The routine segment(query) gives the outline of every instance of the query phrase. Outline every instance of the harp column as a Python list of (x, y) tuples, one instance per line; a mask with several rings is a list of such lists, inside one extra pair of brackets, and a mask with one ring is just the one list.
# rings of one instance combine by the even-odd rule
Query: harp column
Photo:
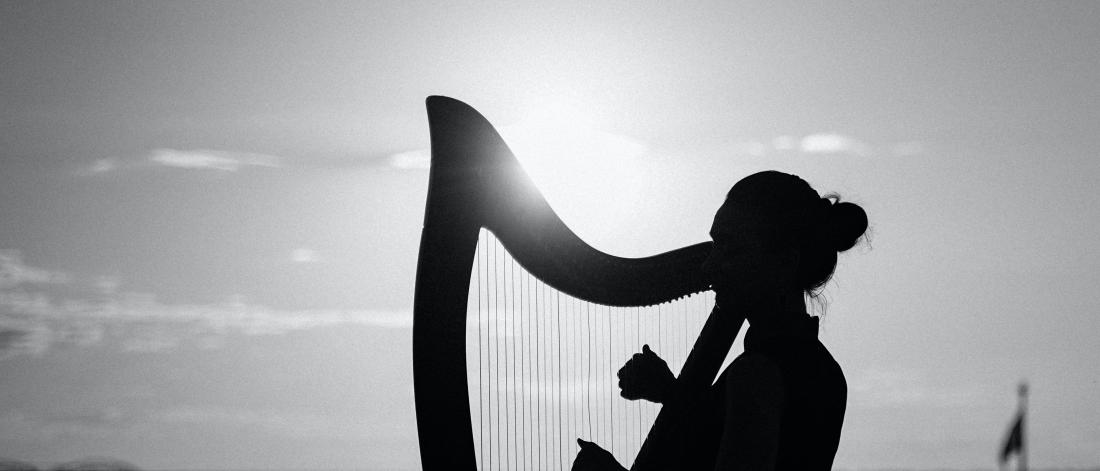
[(464, 333), (466, 326), (466, 303), (446, 301), (465, 296), (469, 290), (470, 274), (466, 268), (472, 260), (477, 241), (477, 230), (469, 231), (473, 236), (455, 237), (454, 233), (442, 236), (440, 227), (425, 227), (422, 234), (421, 251), (427, 250), (451, 256), (422, 258), (417, 270), (414, 306), (413, 355), (413, 371), (418, 435), (423, 469), (444, 469), (475, 470), (476, 466), (466, 372), (466, 347)]
[(447, 113), (440, 112), (429, 99), (429, 122), (432, 140), (432, 158), (414, 294), (413, 359), (414, 392), (422, 469), (477, 470), (466, 371), (467, 354), (465, 340), (467, 298), (470, 286), (470, 271), (476, 251), (480, 227), (481, 203), (486, 199), (475, 194), (479, 189), (478, 168), (466, 163), (466, 159), (476, 156), (480, 150), (467, 144), (477, 141), (477, 132), (466, 124), (469, 120), (455, 120)]

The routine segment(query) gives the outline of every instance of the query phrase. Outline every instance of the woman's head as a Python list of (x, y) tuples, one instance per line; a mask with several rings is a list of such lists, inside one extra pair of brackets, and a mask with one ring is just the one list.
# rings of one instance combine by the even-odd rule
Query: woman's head
[(812, 296), (830, 279), (837, 261), (837, 253), (851, 249), (867, 229), (867, 215), (861, 207), (852, 203), (840, 202), (836, 196), (821, 197), (807, 182), (796, 176), (775, 171), (765, 171), (748, 176), (733, 185), (715, 218), (711, 233), (716, 245), (705, 267), (716, 291), (727, 290), (783, 291), (796, 289)]

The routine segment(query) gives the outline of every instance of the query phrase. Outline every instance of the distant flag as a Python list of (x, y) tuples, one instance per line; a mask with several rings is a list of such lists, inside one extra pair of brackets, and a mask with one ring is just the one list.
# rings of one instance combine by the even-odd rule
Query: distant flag
[(1024, 418), (1023, 414), (1018, 414), (1013, 425), (1004, 441), (1000, 457), (1000, 464), (1003, 466), (1008, 460), (1011, 455), (1021, 453), (1023, 446), (1023, 440), (1022, 431)]
[(1025, 421), (1027, 405), (1027, 387), (1026, 383), (1021, 383), (1018, 390), (1018, 396), (1019, 402), (1016, 417), (1007, 435), (1004, 440), (999, 456), (999, 463), (1002, 469), (1012, 455), (1016, 456), (1018, 470), (1023, 471), (1027, 471), (1027, 459), (1025, 437)]

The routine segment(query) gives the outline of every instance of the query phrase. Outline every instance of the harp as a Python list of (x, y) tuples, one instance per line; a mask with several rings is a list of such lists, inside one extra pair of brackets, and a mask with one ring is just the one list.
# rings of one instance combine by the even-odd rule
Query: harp
[(417, 428), (423, 469), (569, 469), (577, 450), (576, 437), (594, 440), (634, 470), (663, 468), (661, 423), (673, 423), (678, 403), (661, 406), (619, 398), (614, 373), (644, 343), (652, 344), (678, 374), (677, 397), (688, 398), (711, 383), (742, 322), (734, 316), (706, 315), (711, 301), (700, 268), (710, 251), (709, 241), (644, 258), (622, 258), (598, 251), (577, 237), (551, 209), (493, 126), (469, 105), (447, 97), (434, 96), (426, 99), (432, 148), (429, 183), (415, 284), (413, 339), (413, 364)]

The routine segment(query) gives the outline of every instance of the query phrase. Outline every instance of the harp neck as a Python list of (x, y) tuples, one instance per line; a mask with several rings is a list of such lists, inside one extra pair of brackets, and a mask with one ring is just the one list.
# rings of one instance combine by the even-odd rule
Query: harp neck
[(464, 103), (450, 98), (434, 96), (427, 99), (432, 153), (428, 198), (425, 214), (425, 230), (434, 229), (450, 232), (475, 233), (481, 226), (491, 231), (525, 269), (560, 291), (590, 302), (615, 306), (653, 305), (709, 289), (700, 267), (710, 252), (711, 242), (705, 242), (646, 258), (623, 258), (604, 253), (588, 245), (563, 223), (541, 194), (499, 134), (483, 116)]

